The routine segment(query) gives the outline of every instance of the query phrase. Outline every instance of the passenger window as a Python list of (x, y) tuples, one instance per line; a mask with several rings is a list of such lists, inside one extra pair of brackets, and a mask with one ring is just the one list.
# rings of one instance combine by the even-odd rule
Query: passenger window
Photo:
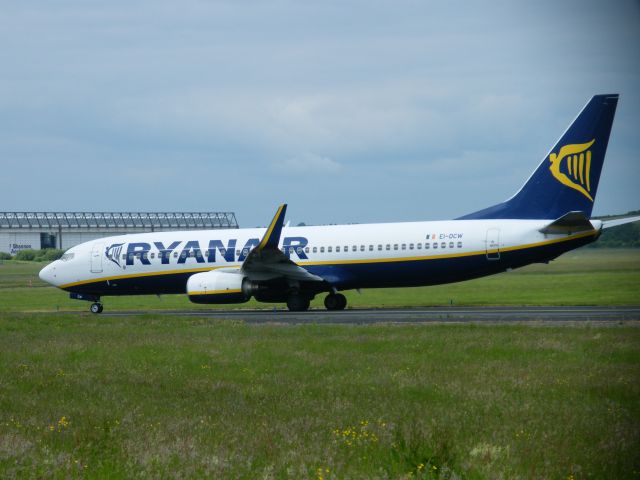
[(331, 246), (327, 247), (328, 254), (329, 253), (333, 252), (332, 251), (332, 247)]
[(240, 250), (236, 250), (236, 257), (239, 257), (240, 255)]
[(243, 256), (247, 256), (249, 252), (250, 251), (246, 248), (244, 249), (243, 250)]
[(369, 245), (369, 251), (373, 251), (374, 250), (374, 246), (373, 245)]
[(344, 246), (344, 250), (343, 250), (346, 254), (348, 251), (348, 246)]
[(436, 249), (438, 248), (438, 246), (437, 242), (434, 242), (433, 244), (433, 248)]
[(390, 244), (386, 244), (386, 250), (390, 250)]
[(422, 244), (421, 243), (417, 243), (416, 246), (417, 249), (421, 249), (422, 248)]
[(382, 244), (378, 244), (378, 249), (377, 247), (378, 251), (380, 251), (382, 250)]
[(355, 252), (357, 251), (357, 246), (355, 245), (352, 246), (352, 251)]
[(402, 250), (406, 250), (406, 244), (402, 244), (401, 247)]
[(178, 257), (178, 252), (174, 252), (173, 257), (176, 258)]
[(187, 257), (187, 253), (183, 251), (181, 254), (181, 258), (183, 258), (183, 259)]
[(360, 251), (365, 251), (365, 246), (363, 245), (360, 246)]
[(441, 242), (441, 248), (446, 248), (446, 242)]
[(305, 249), (305, 253), (309, 253), (310, 250), (309, 247), (306, 247)]
[(398, 250), (398, 244), (394, 244), (394, 250)]
[(150, 255), (150, 258), (153, 259), (155, 258), (155, 253), (152, 252)]
[(450, 242), (449, 244), (449, 248), (454, 248), (454, 242)]
[(409, 249), (412, 250), (414, 249), (414, 244), (409, 244)]
[(460, 242), (457, 242), (457, 246), (458, 248), (462, 248), (462, 242), (458, 241)]
[(334, 250), (338, 253), (340, 253), (340, 246), (336, 246), (336, 250)]
[(122, 254), (122, 260), (125, 260), (126, 258), (126, 254)]
[(320, 247), (320, 253), (324, 253), (325, 249), (324, 247)]
[(430, 244), (427, 242), (425, 242), (425, 249), (429, 249), (430, 248)]

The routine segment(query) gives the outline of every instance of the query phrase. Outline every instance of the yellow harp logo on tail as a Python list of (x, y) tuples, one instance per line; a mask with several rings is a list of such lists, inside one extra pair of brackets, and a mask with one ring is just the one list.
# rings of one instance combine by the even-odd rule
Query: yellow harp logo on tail
[[(593, 199), (590, 193), (590, 183), (591, 155), (590, 147), (594, 144), (595, 138), (589, 142), (582, 144), (571, 144), (563, 146), (558, 153), (552, 153), (548, 156), (551, 163), (549, 168), (553, 176), (560, 182), (568, 187), (577, 190), (593, 202)], [(563, 162), (565, 165), (563, 169)]]

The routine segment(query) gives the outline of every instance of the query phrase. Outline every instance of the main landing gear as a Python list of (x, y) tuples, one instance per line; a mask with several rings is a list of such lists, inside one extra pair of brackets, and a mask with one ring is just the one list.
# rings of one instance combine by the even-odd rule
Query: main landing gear
[[(308, 311), (310, 304), (310, 297), (299, 293), (293, 293), (287, 299), (287, 306), (290, 311), (297, 312)], [(339, 293), (331, 293), (325, 298), (324, 302), (326, 309), (332, 311), (344, 310), (347, 304), (347, 300), (345, 296)]]
[(103, 305), (102, 304), (98, 302), (95, 302), (91, 304), (90, 309), (91, 313), (96, 314), (102, 313), (103, 309)]
[(287, 306), (290, 311), (295, 312), (308, 311), (310, 304), (310, 297), (296, 293), (291, 295), (287, 299)]
[(333, 311), (340, 310), (344, 310), (347, 304), (347, 300), (345, 296), (339, 293), (331, 293), (324, 299), (324, 304), (327, 310)]

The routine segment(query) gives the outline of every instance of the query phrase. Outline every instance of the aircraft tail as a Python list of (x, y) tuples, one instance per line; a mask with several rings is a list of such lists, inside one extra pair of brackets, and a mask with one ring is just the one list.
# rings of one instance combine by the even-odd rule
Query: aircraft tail
[(596, 95), (586, 105), (521, 189), (512, 197), (504, 202), (464, 216), (459, 219), (557, 219), (570, 212), (583, 212), (588, 219), (591, 214), (618, 100), (618, 94)]

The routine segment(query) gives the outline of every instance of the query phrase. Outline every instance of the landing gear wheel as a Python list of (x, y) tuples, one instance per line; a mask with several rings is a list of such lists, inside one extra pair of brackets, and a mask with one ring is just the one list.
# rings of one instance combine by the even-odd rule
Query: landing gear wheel
[(102, 312), (103, 310), (103, 305), (99, 303), (95, 302), (96, 303), (91, 304), (90, 309), (91, 313), (96, 314), (98, 314)]
[(327, 310), (333, 311), (340, 310), (344, 310), (347, 304), (347, 301), (345, 296), (341, 294), (337, 293), (338, 294), (330, 294), (325, 298), (324, 303)]
[(295, 294), (288, 297), (287, 302), (287, 306), (290, 311), (295, 312), (308, 311), (310, 304), (310, 299), (304, 295)]

